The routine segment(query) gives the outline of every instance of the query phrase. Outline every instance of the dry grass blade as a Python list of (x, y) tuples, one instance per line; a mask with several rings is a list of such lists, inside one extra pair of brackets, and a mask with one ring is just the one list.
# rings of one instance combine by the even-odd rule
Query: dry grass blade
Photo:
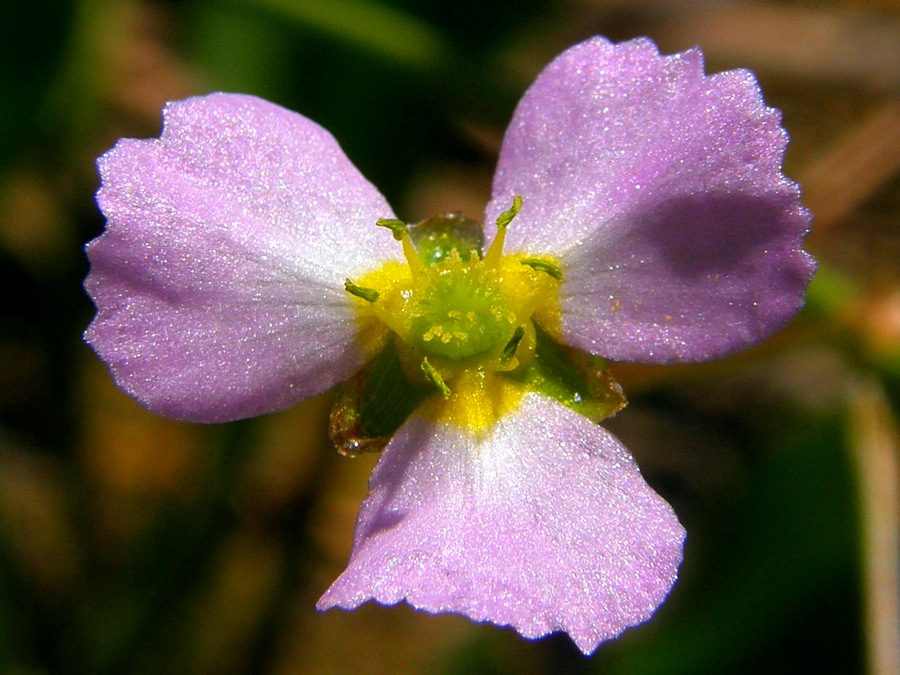
[(900, 672), (900, 549), (900, 470), (898, 466), (898, 438), (897, 427), (884, 392), (876, 382), (870, 380), (859, 383), (849, 391), (851, 445), (858, 475), (864, 571), (865, 627), (868, 645), (868, 672), (872, 675), (891, 675)]

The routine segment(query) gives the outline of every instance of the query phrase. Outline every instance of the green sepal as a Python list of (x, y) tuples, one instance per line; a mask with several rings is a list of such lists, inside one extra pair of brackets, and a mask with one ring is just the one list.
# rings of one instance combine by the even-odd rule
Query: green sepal
[(409, 235), (424, 263), (429, 266), (444, 261), (455, 247), (463, 261), (469, 261), (473, 254), (480, 257), (483, 249), (483, 228), (479, 223), (460, 214), (452, 213), (427, 219), (409, 227)]
[(554, 399), (578, 413), (596, 422), (610, 417), (626, 406), (627, 402), (621, 387), (612, 377), (604, 360), (576, 349), (560, 345), (536, 325), (536, 346), (534, 356), (526, 365), (509, 374), (510, 378), (520, 382), (530, 389)]
[(338, 387), (330, 416), (329, 435), (337, 450), (343, 455), (354, 456), (367, 452), (380, 452), (407, 418), (433, 390), (430, 386), (411, 384), (405, 375), (392, 338), (384, 349), (353, 377)]

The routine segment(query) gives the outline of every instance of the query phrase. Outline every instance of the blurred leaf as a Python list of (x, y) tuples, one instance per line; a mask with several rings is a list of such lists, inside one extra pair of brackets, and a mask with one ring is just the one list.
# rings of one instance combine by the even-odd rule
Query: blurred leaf
[(300, 2), (293, 0), (239, 0), (246, 3), (276, 12), (299, 23), (337, 38), (346, 43), (374, 53), (404, 66), (418, 70), (430, 70), (445, 64), (449, 59), (451, 47), (438, 29), (424, 21), (387, 4), (368, 0), (304, 0)]
[(74, 3), (64, 0), (48, 0), (44, 2), (5, 2), (0, 5), (0, 168), (9, 161), (19, 147), (29, 140), (34, 121), (44, 101), (49, 86), (60, 65), (59, 60), (72, 22)]
[(247, 1), (238, 5), (214, 2), (199, 2), (190, 19), (194, 58), (200, 61), (211, 78), (215, 89), (236, 92), (245, 92), (277, 100), (291, 73), (289, 46), (291, 38), (290, 33), (267, 17), (252, 9)]

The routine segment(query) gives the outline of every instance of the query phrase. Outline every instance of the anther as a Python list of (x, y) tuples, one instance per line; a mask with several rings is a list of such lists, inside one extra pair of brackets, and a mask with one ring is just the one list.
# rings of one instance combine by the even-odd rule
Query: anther
[(421, 367), (423, 373), (428, 381), (434, 385), (441, 393), (445, 400), (449, 398), (452, 392), (446, 384), (438, 371), (431, 365), (426, 356), (423, 360)]
[(344, 286), (345, 290), (352, 295), (360, 298), (368, 302), (373, 303), (379, 298), (379, 293), (375, 289), (359, 286), (353, 283), (350, 279), (346, 279)]
[(395, 240), (400, 241), (402, 240), (404, 236), (408, 234), (408, 229), (406, 223), (397, 219), (380, 219), (376, 221), (376, 226), (384, 227), (391, 230)]
[(520, 211), (523, 201), (521, 196), (515, 195), (513, 198), (513, 203), (510, 209), (500, 214), (496, 220), (496, 223), (498, 230), (504, 230)]
[(506, 365), (515, 355), (522, 340), (525, 335), (526, 331), (525, 325), (519, 325), (516, 329), (513, 335), (504, 348), (500, 356), (500, 361), (501, 365)]
[(559, 266), (554, 263), (544, 259), (538, 258), (524, 258), (519, 262), (536, 270), (547, 274), (556, 280), (561, 281), (563, 277), (563, 273)]

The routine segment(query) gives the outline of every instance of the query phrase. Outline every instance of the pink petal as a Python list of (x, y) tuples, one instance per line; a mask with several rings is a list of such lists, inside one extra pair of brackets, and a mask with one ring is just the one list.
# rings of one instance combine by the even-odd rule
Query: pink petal
[(649, 618), (673, 585), (682, 556), (684, 532), (671, 508), (646, 484), (628, 451), (607, 431), (557, 403), (529, 393), (516, 411), (501, 419), (487, 435), (478, 439), (462, 428), (434, 424), (426, 414), (413, 415), (388, 446), (372, 474), (369, 496), (361, 507), (350, 564), (319, 601), (318, 608), (354, 608), (371, 598), (386, 605), (405, 600), (414, 607), (429, 612), (458, 612), (476, 620), (511, 626), (528, 639), (564, 630), (586, 654), (600, 643)]
[(366, 357), (357, 337), (361, 330), (343, 285), (344, 277), (355, 277), (399, 253), (394, 240), (374, 224), (378, 218), (393, 216), (389, 205), (348, 160), (328, 132), (302, 116), (251, 96), (216, 94), (169, 104), (164, 112), (164, 128), (160, 140), (123, 140), (98, 160), (102, 181), (97, 200), (108, 220), (106, 232), (87, 246), (92, 268), (85, 285), (99, 310), (85, 337), (110, 367), (119, 385), (152, 410), (178, 419), (219, 422), (276, 410), (323, 391), (352, 374)]
[(765, 106), (753, 74), (740, 70), (705, 77), (699, 49), (663, 58), (650, 40), (640, 39), (615, 45), (596, 37), (565, 52), (546, 68), (521, 100), (505, 138), (487, 216), (488, 224), (510, 204), (512, 195), (521, 194), (525, 205), (507, 233), (508, 250), (556, 255), (566, 276), (561, 290), (562, 337), (567, 343), (615, 360), (656, 362), (704, 360), (737, 351), (765, 338), (783, 326), (799, 309), (815, 265), (801, 247), (811, 216), (799, 203), (799, 188), (780, 173), (787, 138), (778, 111)]

